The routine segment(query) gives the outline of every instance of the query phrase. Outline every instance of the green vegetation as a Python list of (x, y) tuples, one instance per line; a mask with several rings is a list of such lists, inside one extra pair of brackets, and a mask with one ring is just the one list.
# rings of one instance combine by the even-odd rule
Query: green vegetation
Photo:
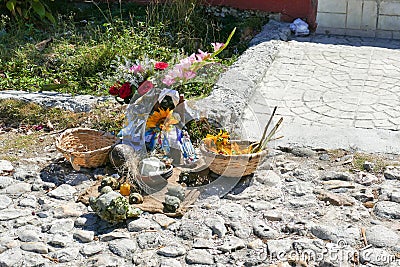
[[(248, 41), (261, 26), (267, 22), (267, 15), (247, 12), (239, 16), (228, 13), (224, 16), (215, 16), (213, 9), (199, 5), (197, 0), (170, 0), (165, 4), (153, 3), (147, 7), (129, 3), (117, 4), (74, 3), (65, 0), (61, 1), (44, 1), (58, 22), (54, 24), (33, 16), (28, 20), (2, 15), (0, 19), (0, 90), (11, 89), (33, 91), (49, 90), (75, 94), (105, 95), (113, 82), (110, 65), (117, 55), (133, 59), (141, 59), (146, 56), (161, 61), (171, 61), (183, 54), (190, 54), (198, 49), (211, 50), (210, 42), (224, 42), (234, 27), (239, 27), (228, 48), (220, 57), (225, 59), (222, 63), (230, 65), (247, 46)], [(182, 89), (187, 96), (197, 97), (207, 94), (211, 89), (215, 79), (200, 83), (187, 85)]]

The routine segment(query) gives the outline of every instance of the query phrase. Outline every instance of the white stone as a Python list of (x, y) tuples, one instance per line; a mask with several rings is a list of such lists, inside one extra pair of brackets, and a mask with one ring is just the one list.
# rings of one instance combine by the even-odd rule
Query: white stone
[(318, 13), (321, 12), (340, 13), (346, 13), (347, 5), (347, 1), (345, 0), (321, 0), (319, 1), (318, 2)]
[(361, 24), (361, 29), (371, 30), (375, 30), (376, 29), (377, 21), (377, 4), (375, 0), (364, 0), (363, 3), (363, 10)]
[(378, 19), (378, 29), (385, 30), (396, 30), (400, 29), (400, 16), (390, 16), (380, 15)]
[(361, 28), (362, 10), (362, 1), (356, 0), (348, 0), (347, 13), (346, 28), (356, 29), (360, 29)]
[(324, 27), (337, 28), (345, 28), (346, 16), (346, 14), (330, 13), (318, 13), (317, 16), (317, 20), (318, 26)]
[(399, 16), (400, 14), (400, 2), (398, 1), (384, 1), (380, 2), (379, 10), (379, 14), (382, 15), (390, 15)]

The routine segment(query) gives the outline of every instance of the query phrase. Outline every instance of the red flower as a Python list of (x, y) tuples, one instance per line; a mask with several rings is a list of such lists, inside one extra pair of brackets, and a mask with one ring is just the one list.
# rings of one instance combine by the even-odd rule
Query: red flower
[(115, 86), (111, 86), (109, 89), (109, 93), (114, 96), (117, 96), (119, 93), (119, 89), (114, 85)]
[(156, 62), (154, 67), (155, 67), (156, 70), (164, 70), (168, 67), (168, 63), (164, 62)]
[(123, 84), (119, 90), (119, 96), (124, 99), (129, 97), (130, 96), (132, 92), (130, 83), (128, 82), (127, 82)]
[(138, 88), (138, 90), (137, 88), (139, 94), (142, 95), (146, 94), (147, 92), (151, 90), (154, 86), (152, 82), (148, 80), (144, 81)]

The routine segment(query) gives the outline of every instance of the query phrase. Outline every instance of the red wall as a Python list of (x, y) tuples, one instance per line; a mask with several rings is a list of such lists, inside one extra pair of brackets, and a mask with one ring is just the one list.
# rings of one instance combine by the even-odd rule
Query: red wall
[(242, 9), (252, 9), (264, 11), (271, 12), (281, 13), (281, 20), (284, 21), (291, 22), (297, 18), (301, 18), (305, 20), (309, 24), (311, 29), (315, 31), (316, 24), (317, 0), (206, 0), (206, 2), (215, 5), (222, 5), (229, 6)]

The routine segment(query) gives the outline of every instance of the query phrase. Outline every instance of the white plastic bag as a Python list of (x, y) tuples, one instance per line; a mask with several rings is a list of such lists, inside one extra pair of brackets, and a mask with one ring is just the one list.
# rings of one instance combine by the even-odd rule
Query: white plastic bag
[(308, 24), (301, 19), (299, 18), (297, 18), (297, 19), (293, 21), (294, 22), (290, 24), (290, 28), (292, 32), (294, 32), (296, 36), (305, 36), (309, 35), (309, 33)]

